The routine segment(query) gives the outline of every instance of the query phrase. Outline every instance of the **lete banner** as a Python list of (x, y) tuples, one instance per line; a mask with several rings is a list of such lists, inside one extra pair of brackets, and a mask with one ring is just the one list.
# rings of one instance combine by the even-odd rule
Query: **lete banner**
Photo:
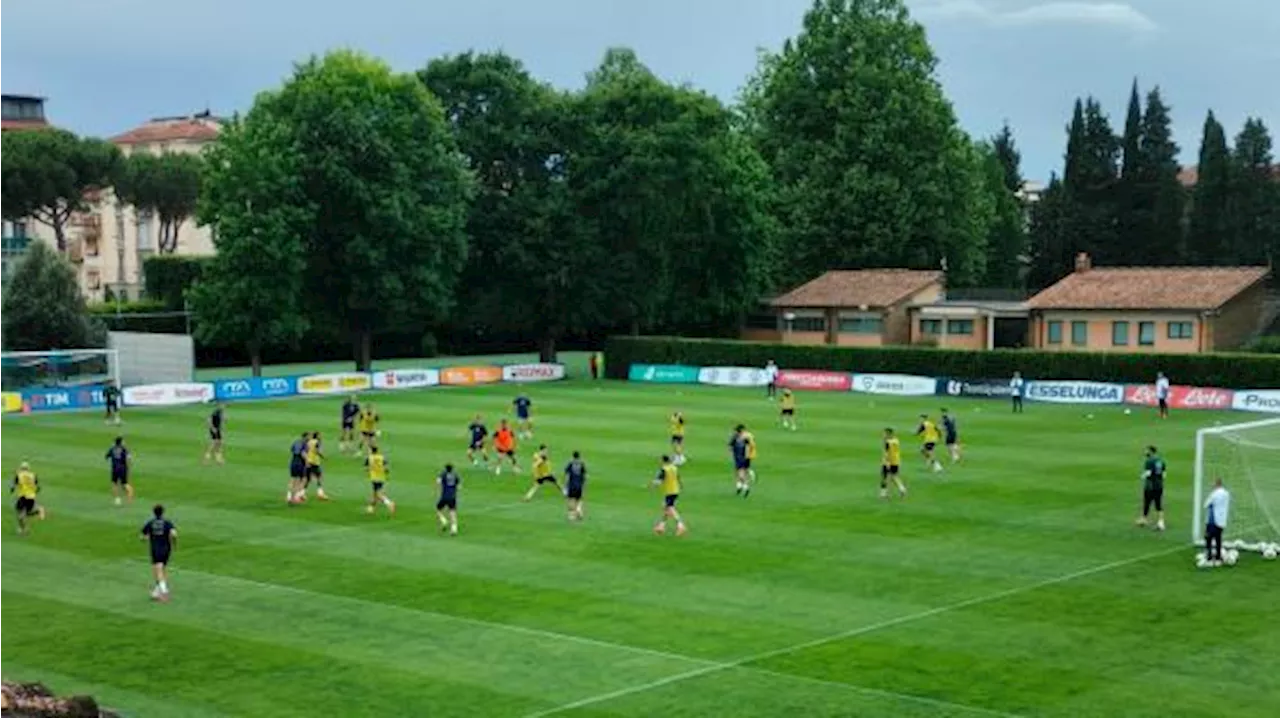
[(937, 387), (937, 382), (936, 378), (912, 375), (892, 374), (854, 374), (852, 381), (852, 390), (856, 392), (903, 396), (916, 396), (935, 395)]
[(436, 386), (440, 384), (440, 372), (435, 369), (398, 369), (375, 372), (372, 377), (373, 388), (380, 389), (398, 390)]
[(743, 387), (759, 387), (768, 385), (768, 376), (762, 368), (732, 367), (705, 367), (699, 370), (698, 377), (698, 383), (720, 386)]
[(937, 394), (959, 397), (1006, 398), (1012, 397), (1012, 389), (1009, 379), (988, 379), (966, 380), (939, 379), (937, 383)]
[(831, 371), (813, 370), (782, 370), (779, 374), (778, 384), (785, 388), (819, 391), (850, 391), (852, 384), (852, 375), (848, 373)]
[[(1182, 410), (1224, 410), (1232, 408), (1234, 395), (1234, 391), (1225, 389), (1182, 386), (1171, 386), (1168, 401), (1170, 408)], [(1156, 406), (1158, 402), (1154, 385), (1129, 385), (1125, 392), (1125, 403), (1144, 406)]]
[(339, 373), (305, 376), (297, 379), (297, 391), (301, 394), (333, 394), (353, 392), (371, 388), (372, 382), (371, 375), (364, 373)]
[(211, 383), (161, 383), (124, 388), (122, 395), (126, 406), (168, 406), (205, 403), (212, 401), (215, 396), (215, 386)]
[(25, 390), (21, 393), (23, 406), (33, 412), (38, 412), (83, 409), (101, 407), (106, 403), (100, 385), (83, 387), (60, 389), (52, 389), (46, 388)]
[(557, 363), (535, 363), (529, 364), (506, 365), (502, 369), (502, 375), (503, 381), (521, 383), (552, 381), (563, 380), (566, 375), (565, 366)]
[(292, 396), (298, 392), (296, 377), (249, 377), (242, 379), (220, 380), (213, 383), (214, 389), (214, 395), (217, 400), (234, 400), (255, 399)]
[(1120, 404), (1124, 397), (1124, 385), (1083, 381), (1030, 381), (1027, 386), (1027, 398), (1034, 401), (1075, 404)]
[(1280, 390), (1235, 390), (1232, 406), (1237, 410), (1272, 413), (1280, 413)]
[(629, 369), (629, 381), (660, 383), (697, 383), (700, 371), (698, 367), (683, 365), (666, 365), (632, 364)]
[(440, 382), (445, 385), (464, 386), (502, 382), (503, 374), (501, 367), (493, 366), (465, 366), (440, 369)]

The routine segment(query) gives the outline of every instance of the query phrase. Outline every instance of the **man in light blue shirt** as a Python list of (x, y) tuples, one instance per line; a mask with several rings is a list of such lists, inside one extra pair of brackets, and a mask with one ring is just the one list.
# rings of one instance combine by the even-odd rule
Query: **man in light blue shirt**
[(1023, 405), (1024, 382), (1021, 376), (1020, 372), (1014, 372), (1012, 379), (1010, 381), (1009, 386), (1011, 391), (1012, 405), (1014, 413), (1023, 413)]
[(1224, 486), (1221, 477), (1214, 480), (1214, 487), (1205, 501), (1206, 521), (1205, 533), (1206, 557), (1213, 565), (1220, 565), (1222, 561), (1222, 555), (1223, 535), (1228, 524), (1230, 505), (1230, 494)]

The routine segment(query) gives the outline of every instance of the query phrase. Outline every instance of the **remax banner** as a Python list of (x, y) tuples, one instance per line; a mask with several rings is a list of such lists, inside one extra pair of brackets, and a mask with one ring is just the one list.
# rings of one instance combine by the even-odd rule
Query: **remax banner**
[(699, 370), (697, 379), (699, 383), (719, 386), (742, 387), (760, 387), (768, 385), (768, 376), (764, 369), (743, 367), (705, 367)]
[(125, 406), (167, 406), (204, 403), (212, 401), (215, 395), (214, 385), (210, 383), (162, 383), (157, 384), (134, 386), (124, 389), (122, 394)]
[(502, 369), (503, 381), (521, 383), (555, 381), (564, 379), (566, 375), (564, 365), (556, 363), (535, 363), (529, 364), (506, 365)]
[(632, 364), (629, 369), (629, 381), (660, 383), (697, 383), (700, 371), (698, 367), (682, 365), (666, 365)]
[(937, 394), (958, 397), (1007, 398), (1012, 396), (1013, 391), (1010, 385), (1009, 379), (982, 379), (970, 380), (938, 379), (937, 384)]
[[(1225, 389), (1183, 386), (1171, 386), (1168, 398), (1169, 408), (1183, 410), (1224, 410), (1232, 408), (1234, 391)], [(1129, 385), (1125, 392), (1125, 403), (1146, 406), (1156, 406), (1158, 402), (1154, 385)]]
[(59, 389), (46, 388), (26, 390), (22, 391), (22, 401), (24, 408), (34, 412), (41, 412), (92, 408), (104, 406), (105, 402), (101, 386), (82, 387)]
[(297, 389), (299, 394), (333, 394), (346, 393), (369, 389), (372, 385), (371, 374), (353, 372), (315, 375), (299, 377), (297, 381)]
[(865, 393), (904, 396), (916, 396), (935, 395), (937, 387), (937, 382), (936, 378), (912, 375), (892, 374), (853, 374), (852, 391)]
[(292, 396), (297, 393), (297, 377), (250, 377), (242, 379), (221, 380), (213, 382), (215, 400), (232, 400), (255, 399)]
[(372, 384), (374, 388), (396, 390), (436, 386), (440, 384), (440, 375), (437, 369), (397, 369), (375, 372), (372, 377)]
[(852, 385), (852, 374), (842, 372), (816, 370), (782, 370), (779, 374), (778, 385), (782, 387), (801, 390), (826, 391), (849, 391)]
[(1084, 381), (1032, 381), (1027, 384), (1026, 398), (1035, 401), (1055, 403), (1082, 404), (1117, 404), (1122, 402), (1124, 397), (1124, 385)]
[(1280, 390), (1237, 390), (1234, 394), (1232, 405), (1234, 409), (1246, 411), (1274, 413), (1280, 413)]

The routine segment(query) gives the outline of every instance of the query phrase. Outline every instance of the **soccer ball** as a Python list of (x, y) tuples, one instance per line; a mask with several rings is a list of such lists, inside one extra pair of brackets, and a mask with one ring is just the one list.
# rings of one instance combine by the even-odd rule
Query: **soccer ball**
[(1275, 560), (1280, 553), (1277, 548), (1277, 544), (1270, 544), (1265, 546), (1262, 552), (1263, 558), (1269, 560)]
[(1226, 566), (1234, 566), (1238, 562), (1239, 556), (1239, 551), (1232, 549), (1223, 553), (1223, 559)]
[(1123, 413), (1126, 415), (1130, 415), (1132, 413), (1131, 409), (1127, 408), (1125, 408)]
[(1205, 553), (1201, 552), (1196, 554), (1195, 559), (1195, 564), (1197, 568), (1205, 568), (1210, 564)]

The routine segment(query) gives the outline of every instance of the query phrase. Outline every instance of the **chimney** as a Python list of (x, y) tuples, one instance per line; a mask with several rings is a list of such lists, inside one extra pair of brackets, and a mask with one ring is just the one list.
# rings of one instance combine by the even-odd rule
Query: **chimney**
[(1085, 252), (1081, 252), (1076, 255), (1075, 264), (1075, 273), (1084, 273), (1090, 271), (1092, 267), (1092, 261), (1090, 255)]

